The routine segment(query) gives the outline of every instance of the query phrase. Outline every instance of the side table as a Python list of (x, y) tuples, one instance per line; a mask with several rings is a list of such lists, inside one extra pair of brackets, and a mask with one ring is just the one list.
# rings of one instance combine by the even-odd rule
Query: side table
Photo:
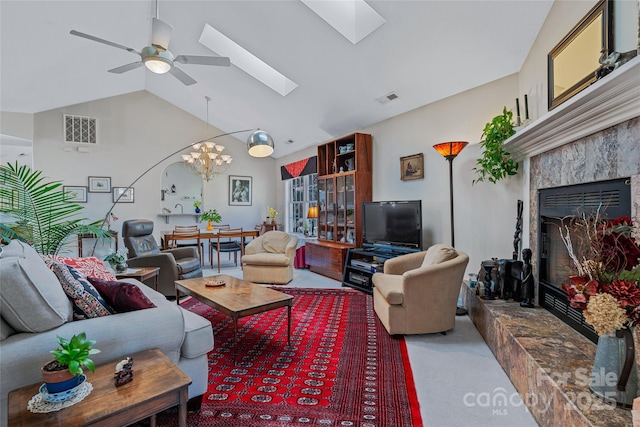
[(151, 349), (123, 357), (131, 356), (134, 360), (133, 369), (134, 376), (133, 381), (119, 387), (115, 387), (114, 374), (117, 361), (99, 366), (94, 373), (87, 372), (87, 380), (93, 387), (91, 393), (77, 404), (56, 412), (42, 413), (32, 413), (27, 408), (28, 401), (37, 394), (41, 383), (37, 383), (11, 391), (8, 397), (8, 426), (40, 427), (45, 425), (54, 426), (114, 426), (127, 425), (151, 417), (151, 427), (156, 425), (155, 414), (179, 404), (179, 427), (186, 427), (188, 392), (188, 387), (191, 383), (191, 378), (158, 349)]
[(157, 292), (158, 286), (158, 279), (160, 268), (158, 267), (140, 267), (138, 268), (132, 268), (128, 269), (124, 272), (120, 273), (116, 273), (116, 278), (120, 279), (123, 278), (133, 278), (143, 282), (148, 279), (154, 278), (154, 288)]

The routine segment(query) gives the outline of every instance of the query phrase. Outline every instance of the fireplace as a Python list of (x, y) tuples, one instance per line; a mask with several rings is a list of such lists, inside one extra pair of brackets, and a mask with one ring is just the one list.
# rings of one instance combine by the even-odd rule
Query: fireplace
[[(538, 227), (539, 233), (538, 244), (539, 304), (594, 342), (597, 342), (597, 335), (592, 326), (585, 322), (582, 311), (569, 306), (566, 293), (562, 289), (562, 284), (571, 275), (575, 274), (574, 267), (560, 234), (562, 223), (567, 224), (567, 219), (577, 215), (594, 213), (599, 210), (603, 218), (612, 219), (622, 216), (631, 216), (631, 195), (629, 179), (623, 178), (612, 180), (544, 189), (540, 189), (538, 204), (539, 208)], [(577, 253), (579, 259), (583, 258)]]

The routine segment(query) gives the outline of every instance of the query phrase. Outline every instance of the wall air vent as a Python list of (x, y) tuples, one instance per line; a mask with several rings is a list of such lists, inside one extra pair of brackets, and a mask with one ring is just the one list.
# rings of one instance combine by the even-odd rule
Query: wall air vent
[(97, 118), (69, 115), (64, 114), (65, 143), (92, 144), (97, 144)]

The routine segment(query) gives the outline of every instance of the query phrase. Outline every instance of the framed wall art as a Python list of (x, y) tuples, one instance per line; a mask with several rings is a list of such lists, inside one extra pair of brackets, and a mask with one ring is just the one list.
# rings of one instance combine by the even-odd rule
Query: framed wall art
[(91, 192), (103, 193), (107, 193), (111, 192), (111, 177), (102, 177), (90, 176), (88, 179), (88, 191)]
[(403, 181), (419, 179), (424, 179), (424, 157), (423, 153), (422, 153), (412, 155), (403, 157), (400, 158), (400, 162), (401, 180)]
[(234, 206), (251, 206), (252, 202), (252, 177), (242, 176), (237, 176), (229, 175), (229, 205)]
[(68, 196), (67, 201), (71, 202), (82, 203), (87, 203), (87, 193), (88, 187), (84, 186), (63, 186), (63, 191)]
[(113, 203), (134, 203), (134, 191), (133, 187), (113, 187)]

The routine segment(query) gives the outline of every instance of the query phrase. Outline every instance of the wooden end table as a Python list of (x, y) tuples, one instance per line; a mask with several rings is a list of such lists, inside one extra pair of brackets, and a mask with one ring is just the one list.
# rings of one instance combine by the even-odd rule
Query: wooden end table
[(160, 268), (158, 267), (138, 267), (134, 268), (131, 268), (126, 271), (122, 273), (116, 273), (116, 278), (133, 278), (143, 282), (148, 279), (154, 278), (154, 288), (157, 292), (158, 288), (158, 279)]
[(40, 427), (45, 425), (70, 426), (124, 426), (151, 417), (151, 426), (155, 427), (156, 423), (155, 414), (179, 404), (179, 427), (186, 427), (188, 392), (188, 387), (192, 381), (183, 371), (158, 349), (152, 349), (129, 355), (123, 355), (123, 359), (130, 355), (133, 359), (133, 381), (119, 387), (115, 387), (114, 370), (119, 360), (96, 367), (95, 373), (85, 372), (87, 379), (93, 386), (91, 393), (77, 404), (56, 412), (42, 413), (32, 413), (27, 408), (28, 401), (37, 393), (42, 383), (33, 384), (10, 392), (8, 396), (8, 426), (29, 426)]
[[(176, 291), (176, 301), (179, 305), (180, 293), (191, 296), (231, 317), (234, 325), (234, 357), (237, 353), (237, 339), (238, 319), (282, 307), (288, 307), (288, 343), (290, 347), (291, 321), (291, 312), (293, 296), (262, 286), (227, 275), (212, 276), (175, 281)], [(206, 283), (215, 280), (223, 280), (227, 284), (217, 287), (207, 287)]]

